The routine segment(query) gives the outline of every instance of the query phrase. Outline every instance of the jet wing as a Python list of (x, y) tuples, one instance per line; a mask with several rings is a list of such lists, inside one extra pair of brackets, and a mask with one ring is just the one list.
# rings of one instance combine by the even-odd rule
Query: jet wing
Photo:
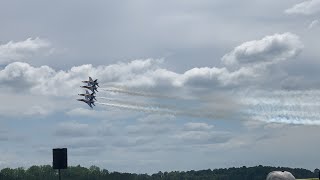
[(93, 108), (91, 103), (90, 102), (86, 103), (92, 108)]

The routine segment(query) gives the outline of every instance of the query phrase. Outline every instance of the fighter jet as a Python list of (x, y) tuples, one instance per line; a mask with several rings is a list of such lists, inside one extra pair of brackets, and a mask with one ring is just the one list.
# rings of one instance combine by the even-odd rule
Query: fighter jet
[(99, 87), (97, 80), (99, 79), (94, 80), (90, 77), (89, 76), (89, 81), (81, 81), (88, 84), (88, 86), (98, 86)]
[(97, 96), (94, 96), (94, 93), (91, 93), (91, 95), (87, 89), (85, 94), (77, 94), (80, 96), (84, 96), (86, 100), (93, 100), (93, 99), (97, 101), (95, 97)]
[(78, 101), (82, 101), (86, 103), (92, 108), (93, 108), (92, 105), (96, 106), (95, 105), (93, 100), (81, 99), (77, 99)]
[(94, 95), (96, 90), (98, 92), (97, 88), (94, 84), (93, 86), (81, 86), (79, 87), (85, 88), (91, 90)]

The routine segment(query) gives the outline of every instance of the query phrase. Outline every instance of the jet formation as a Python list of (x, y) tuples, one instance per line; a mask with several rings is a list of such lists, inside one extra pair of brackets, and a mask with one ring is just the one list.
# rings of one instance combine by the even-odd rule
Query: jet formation
[[(82, 82), (87, 84), (88, 85), (81, 86), (79, 87), (84, 88), (86, 89), (85, 94), (77, 94), (80, 96), (84, 96), (84, 99), (76, 99), (79, 101), (85, 102), (87, 104), (92, 108), (93, 108), (92, 105), (96, 106), (95, 105), (94, 102), (97, 101), (96, 98), (95, 93), (98, 92), (97, 87), (99, 87), (97, 80), (98, 79), (94, 80), (93, 80), (90, 76), (88, 81), (82, 81)], [(92, 91), (91, 92), (90, 94), (88, 90)]]

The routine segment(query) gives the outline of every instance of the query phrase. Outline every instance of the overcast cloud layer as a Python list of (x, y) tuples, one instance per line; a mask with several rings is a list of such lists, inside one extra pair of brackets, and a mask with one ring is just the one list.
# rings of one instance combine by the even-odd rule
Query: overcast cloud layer
[[(0, 96), (4, 103), (0, 108), (0, 154), (0, 168), (51, 163), (51, 149), (57, 147), (68, 147), (71, 165), (97, 165), (110, 170), (148, 173), (162, 171), (201, 169), (240, 166), (266, 165), (300, 167), (312, 169), (317, 167), (318, 145), (314, 143), (320, 138), (317, 129), (320, 124), (318, 109), (319, 105), (319, 42), (318, 30), (319, 1), (311, 0), (302, 2), (282, 1), (237, 2), (225, 1), (190, 1), (182, 3), (177, 1), (152, 2), (144, 0), (116, 2), (81, 2), (75, 1), (39, 2), (33, 1), (28, 3), (15, 1), (0, 2), (0, 19), (3, 24), (0, 30)], [(89, 76), (98, 79), (100, 87), (95, 108), (91, 109), (75, 99), (83, 90), (79, 87)]]

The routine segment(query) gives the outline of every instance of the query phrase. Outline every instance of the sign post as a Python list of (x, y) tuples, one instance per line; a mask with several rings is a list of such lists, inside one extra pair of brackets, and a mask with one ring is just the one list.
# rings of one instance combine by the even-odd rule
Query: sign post
[(61, 180), (61, 169), (67, 169), (68, 164), (67, 161), (67, 148), (55, 148), (57, 149), (53, 149), (53, 169), (58, 169), (59, 180)]

